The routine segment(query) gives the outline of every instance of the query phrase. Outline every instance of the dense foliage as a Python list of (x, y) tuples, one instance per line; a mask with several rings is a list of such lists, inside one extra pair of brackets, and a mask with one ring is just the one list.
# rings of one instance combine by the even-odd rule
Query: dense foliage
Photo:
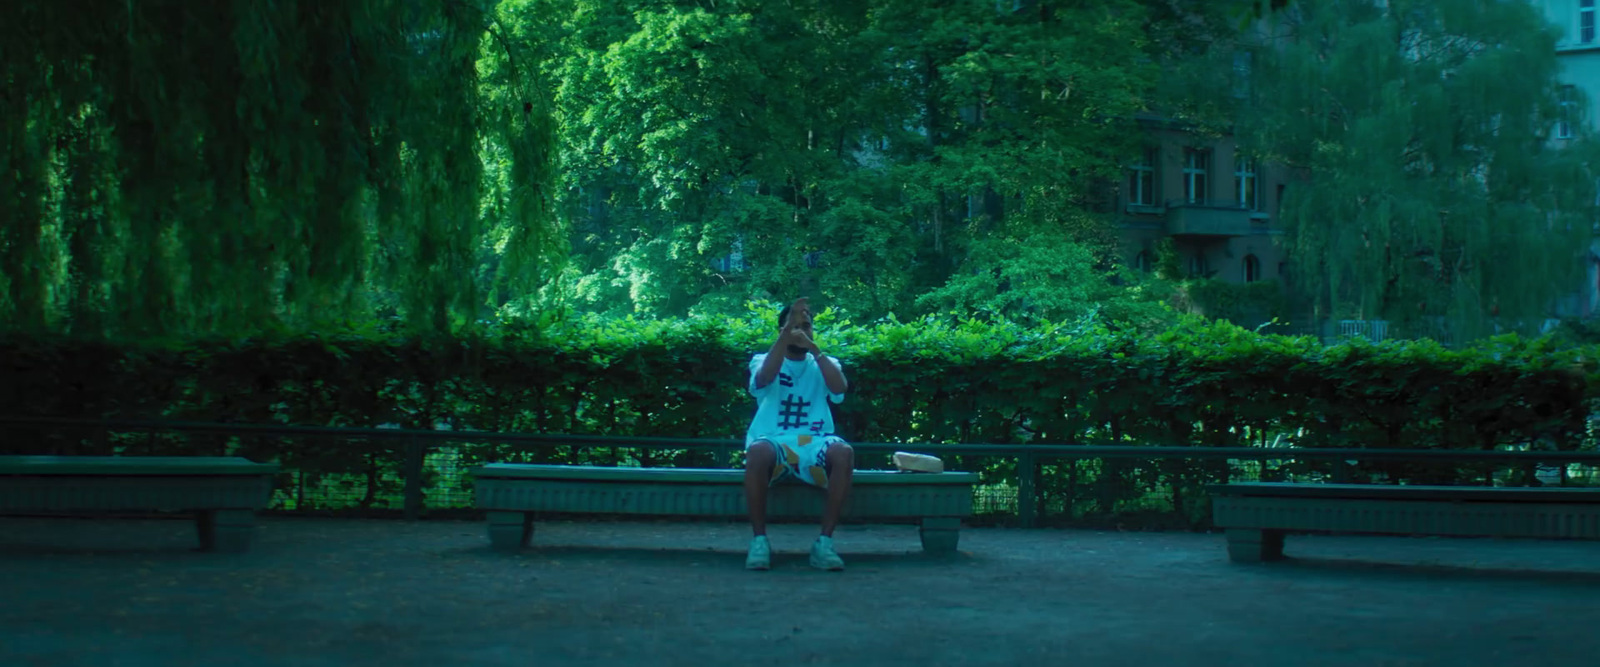
[[(556, 110), (566, 162), (560, 208), (573, 224), (573, 262), (563, 278), (517, 311), (549, 309), (654, 315), (736, 312), (747, 297), (783, 299), (800, 290), (860, 321), (944, 311), (1033, 322), (1111, 309), (1124, 319), (1160, 322), (1157, 300), (1216, 317), (1233, 316), (1242, 295), (1202, 282), (1190, 288), (1127, 271), (1117, 212), (1105, 206), (1144, 133), (1135, 118), (1166, 118), (1200, 138), (1235, 134), (1246, 154), (1294, 174), (1281, 215), (1299, 295), (1322, 318), (1387, 319), (1408, 330), (1465, 341), (1501, 328), (1536, 327), (1577, 284), (1592, 214), (1595, 153), (1580, 124), (1582, 100), (1560, 96), (1556, 34), (1532, 3), (1428, 2), (1002, 2), (592, 2), (588, 0), (528, 0), (508, 5), (507, 13), (547, 26), (546, 76), (558, 86)], [(1266, 295), (1249, 295), (1259, 313), (1289, 310)], [(1574, 137), (1552, 142), (1564, 118)]]
[[(548, 207), (554, 140), (547, 94), (525, 45), (508, 40), (489, 0), (301, 2), (216, 1), (66, 2), (24, 0), (0, 5), (0, 316), (9, 328), (87, 335), (154, 335), (346, 326), (384, 309), (421, 328), (440, 331), (477, 318), (485, 288), (501, 285), (526, 290), (538, 285), (542, 266), (565, 246)], [(507, 270), (480, 277), (485, 262)]]
[(1465, 0), (1338, 0), (1297, 4), (1276, 16), (1269, 28), (1240, 37), (1240, 47), (1253, 55), (1249, 90), (1238, 91), (1237, 129), (1242, 140), (1263, 162), (1281, 164), (1300, 173), (1281, 209), (1292, 257), (1310, 301), (1335, 318), (1382, 319), (1404, 326), (1430, 325), (1432, 335), (1469, 339), (1487, 334), (1492, 326), (1534, 328), (1550, 315), (1555, 302), (1579, 285), (1596, 214), (1599, 156), (1584, 129), (1585, 99), (1560, 84), (1556, 42), (1564, 28), (1547, 23), (1538, 3)]
[[(1116, 181), (1140, 137), (1134, 115), (1158, 102), (1160, 68), (1170, 54), (1202, 41), (1239, 3), (1032, 0), (1013, 3), (806, 0), (780, 3), (734, 0), (719, 2), (517, 0), (505, 9), (522, 23), (546, 26), (545, 76), (557, 85), (556, 108), (565, 168), (559, 208), (572, 224), (572, 263), (562, 279), (512, 312), (554, 309), (653, 316), (739, 312), (747, 298), (784, 300), (799, 290), (859, 321), (947, 311), (1028, 321), (1073, 318), (1102, 307), (1147, 319), (1154, 296), (1129, 289), (1111, 217), (1093, 206), (1100, 185)], [(1179, 6), (1192, 31), (1171, 31)]]
[[(1156, 337), (1117, 333), (1092, 324), (1056, 324), (1035, 328), (930, 318), (865, 326), (836, 322), (825, 312), (818, 323), (823, 350), (843, 360), (853, 393), (839, 411), (842, 432), (854, 441), (923, 442), (1259, 445), (1286, 434), (1301, 446), (1475, 449), (1543, 441), (1562, 447), (1576, 447), (1595, 390), (1590, 382), (1600, 367), (1594, 347), (1556, 348), (1550, 341), (1500, 337), (1470, 349), (1450, 350), (1429, 342), (1371, 344), (1358, 341), (1327, 348), (1311, 339), (1260, 335), (1226, 324), (1191, 320)], [(111, 345), (82, 341), (7, 339), (0, 354), (8, 379), (0, 399), (8, 414), (87, 418), (166, 418), (203, 421), (368, 426), (389, 422), (426, 429), (441, 421), (460, 429), (725, 438), (739, 438), (754, 407), (744, 392), (749, 355), (768, 346), (773, 326), (769, 312), (748, 319), (636, 320), (587, 318), (484, 337), (447, 340), (388, 337), (319, 337), (219, 340), (176, 347)]]
[[(1228, 319), (1298, 313), (1307, 298), (1324, 316), (1448, 322), (1458, 338), (1539, 321), (1573, 281), (1593, 210), (1593, 145), (1582, 135), (1549, 142), (1557, 122), (1578, 118), (1583, 100), (1560, 98), (1553, 33), (1530, 3), (1210, 0), (1018, 0), (1007, 2), (863, 0), (354, 0), (350, 2), (21, 2), (0, 6), (0, 174), (0, 319), (8, 329), (82, 336), (247, 334), (260, 331), (357, 330), (379, 317), (417, 331), (460, 332), (483, 321), (582, 313), (653, 316), (739, 315), (749, 299), (786, 300), (802, 293), (858, 322), (946, 313), (1035, 324), (1100, 314), (1118, 325), (1157, 331), (1173, 322), (1167, 307)], [(1205, 139), (1231, 133), (1260, 161), (1296, 170), (1281, 215), (1299, 293), (1269, 294), (1132, 269), (1113, 198), (1152, 121)]]

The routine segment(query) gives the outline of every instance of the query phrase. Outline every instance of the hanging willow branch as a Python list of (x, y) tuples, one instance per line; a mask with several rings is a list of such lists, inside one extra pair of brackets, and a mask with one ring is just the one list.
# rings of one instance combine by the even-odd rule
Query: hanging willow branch
[(94, 335), (182, 334), (349, 325), (386, 307), (415, 329), (440, 331), (476, 321), (486, 287), (529, 285), (547, 262), (558, 261), (560, 237), (545, 201), (554, 152), (551, 122), (538, 82), (511, 66), (512, 44), (486, 42), (494, 17), (489, 0), (214, 1), (146, 0), (18, 1), (0, 7), (0, 175), (0, 314), (15, 329)]

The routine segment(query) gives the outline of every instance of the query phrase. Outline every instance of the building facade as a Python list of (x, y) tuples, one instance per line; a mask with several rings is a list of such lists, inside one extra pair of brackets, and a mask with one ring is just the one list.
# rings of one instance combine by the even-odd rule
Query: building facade
[(1141, 119), (1148, 129), (1144, 153), (1136, 158), (1116, 190), (1114, 206), (1119, 217), (1127, 260), (1133, 266), (1149, 270), (1156, 259), (1157, 245), (1164, 239), (1171, 239), (1184, 272), (1191, 277), (1207, 277), (1235, 284), (1284, 279), (1287, 269), (1279, 239), (1283, 232), (1277, 213), (1284, 190), (1281, 170), (1252, 160), (1231, 137), (1205, 139), (1155, 118)]
[[(1171, 238), (1186, 274), (1237, 283), (1276, 279), (1288, 286), (1293, 276), (1282, 241), (1284, 229), (1278, 214), (1288, 174), (1280, 167), (1253, 164), (1230, 136), (1207, 140), (1154, 117), (1147, 120), (1145, 155), (1136, 157), (1116, 191), (1114, 206), (1119, 217), (1127, 262), (1136, 267), (1151, 268), (1161, 240)], [(1600, 0), (1529, 0), (1542, 11), (1547, 21), (1561, 32), (1556, 45), (1563, 97), (1571, 101), (1570, 110), (1552, 134), (1557, 142), (1566, 142), (1600, 129)], [(1597, 220), (1597, 233), (1585, 258), (1588, 279), (1555, 305), (1553, 316), (1588, 318), (1600, 315), (1600, 224)], [(1596, 183), (1596, 205), (1600, 207), (1600, 183)]]

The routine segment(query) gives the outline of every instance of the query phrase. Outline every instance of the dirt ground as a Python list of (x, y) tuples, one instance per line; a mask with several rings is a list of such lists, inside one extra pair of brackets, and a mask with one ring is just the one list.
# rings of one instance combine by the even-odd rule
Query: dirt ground
[(835, 538), (847, 572), (812, 571), (805, 560), (814, 525), (774, 525), (774, 569), (763, 573), (741, 569), (748, 529), (736, 523), (571, 522), (539, 524), (533, 547), (515, 555), (492, 552), (480, 523), (266, 518), (253, 551), (239, 555), (195, 553), (192, 524), (184, 521), (5, 518), (0, 520), (0, 666), (62, 666), (629, 665), (819, 664), (878, 665), (1449, 666), (1490, 665), (1591, 666), (1600, 664), (1600, 543), (1369, 537), (1289, 537), (1287, 563), (1233, 565), (1219, 535), (979, 528), (964, 530), (960, 554), (942, 559), (923, 556), (912, 526), (844, 526)]

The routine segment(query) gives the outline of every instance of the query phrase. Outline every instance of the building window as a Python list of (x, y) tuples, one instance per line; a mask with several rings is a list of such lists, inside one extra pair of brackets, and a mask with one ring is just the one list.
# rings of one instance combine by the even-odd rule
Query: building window
[(1575, 88), (1571, 85), (1562, 85), (1559, 89), (1560, 117), (1557, 123), (1556, 134), (1557, 139), (1573, 139), (1574, 131)]
[(1587, 44), (1594, 42), (1596, 30), (1596, 15), (1595, 0), (1580, 0), (1579, 5), (1579, 39), (1580, 43)]
[(1261, 279), (1261, 267), (1259, 259), (1254, 254), (1248, 254), (1243, 260), (1244, 282), (1249, 283), (1255, 282)]
[(1149, 273), (1152, 269), (1152, 265), (1150, 256), (1148, 252), (1140, 251), (1134, 259), (1134, 267), (1141, 272)]
[(1243, 208), (1252, 211), (1260, 211), (1255, 161), (1247, 156), (1237, 155), (1235, 159), (1235, 177), (1236, 185), (1235, 189), (1238, 204)]
[(1209, 166), (1209, 150), (1199, 149), (1186, 149), (1183, 173), (1185, 199), (1190, 203), (1202, 203), (1206, 199), (1207, 187), (1207, 177)]
[(731, 245), (729, 254), (711, 261), (712, 265), (719, 273), (741, 273), (749, 267), (745, 262), (742, 250), (742, 235), (735, 238)]
[(1198, 252), (1191, 256), (1188, 265), (1190, 277), (1206, 277), (1209, 272), (1208, 264), (1204, 255)]
[(1155, 174), (1154, 165), (1156, 153), (1155, 149), (1147, 149), (1141, 154), (1140, 161), (1131, 168), (1129, 194), (1129, 203), (1142, 206), (1153, 206), (1155, 202)]

